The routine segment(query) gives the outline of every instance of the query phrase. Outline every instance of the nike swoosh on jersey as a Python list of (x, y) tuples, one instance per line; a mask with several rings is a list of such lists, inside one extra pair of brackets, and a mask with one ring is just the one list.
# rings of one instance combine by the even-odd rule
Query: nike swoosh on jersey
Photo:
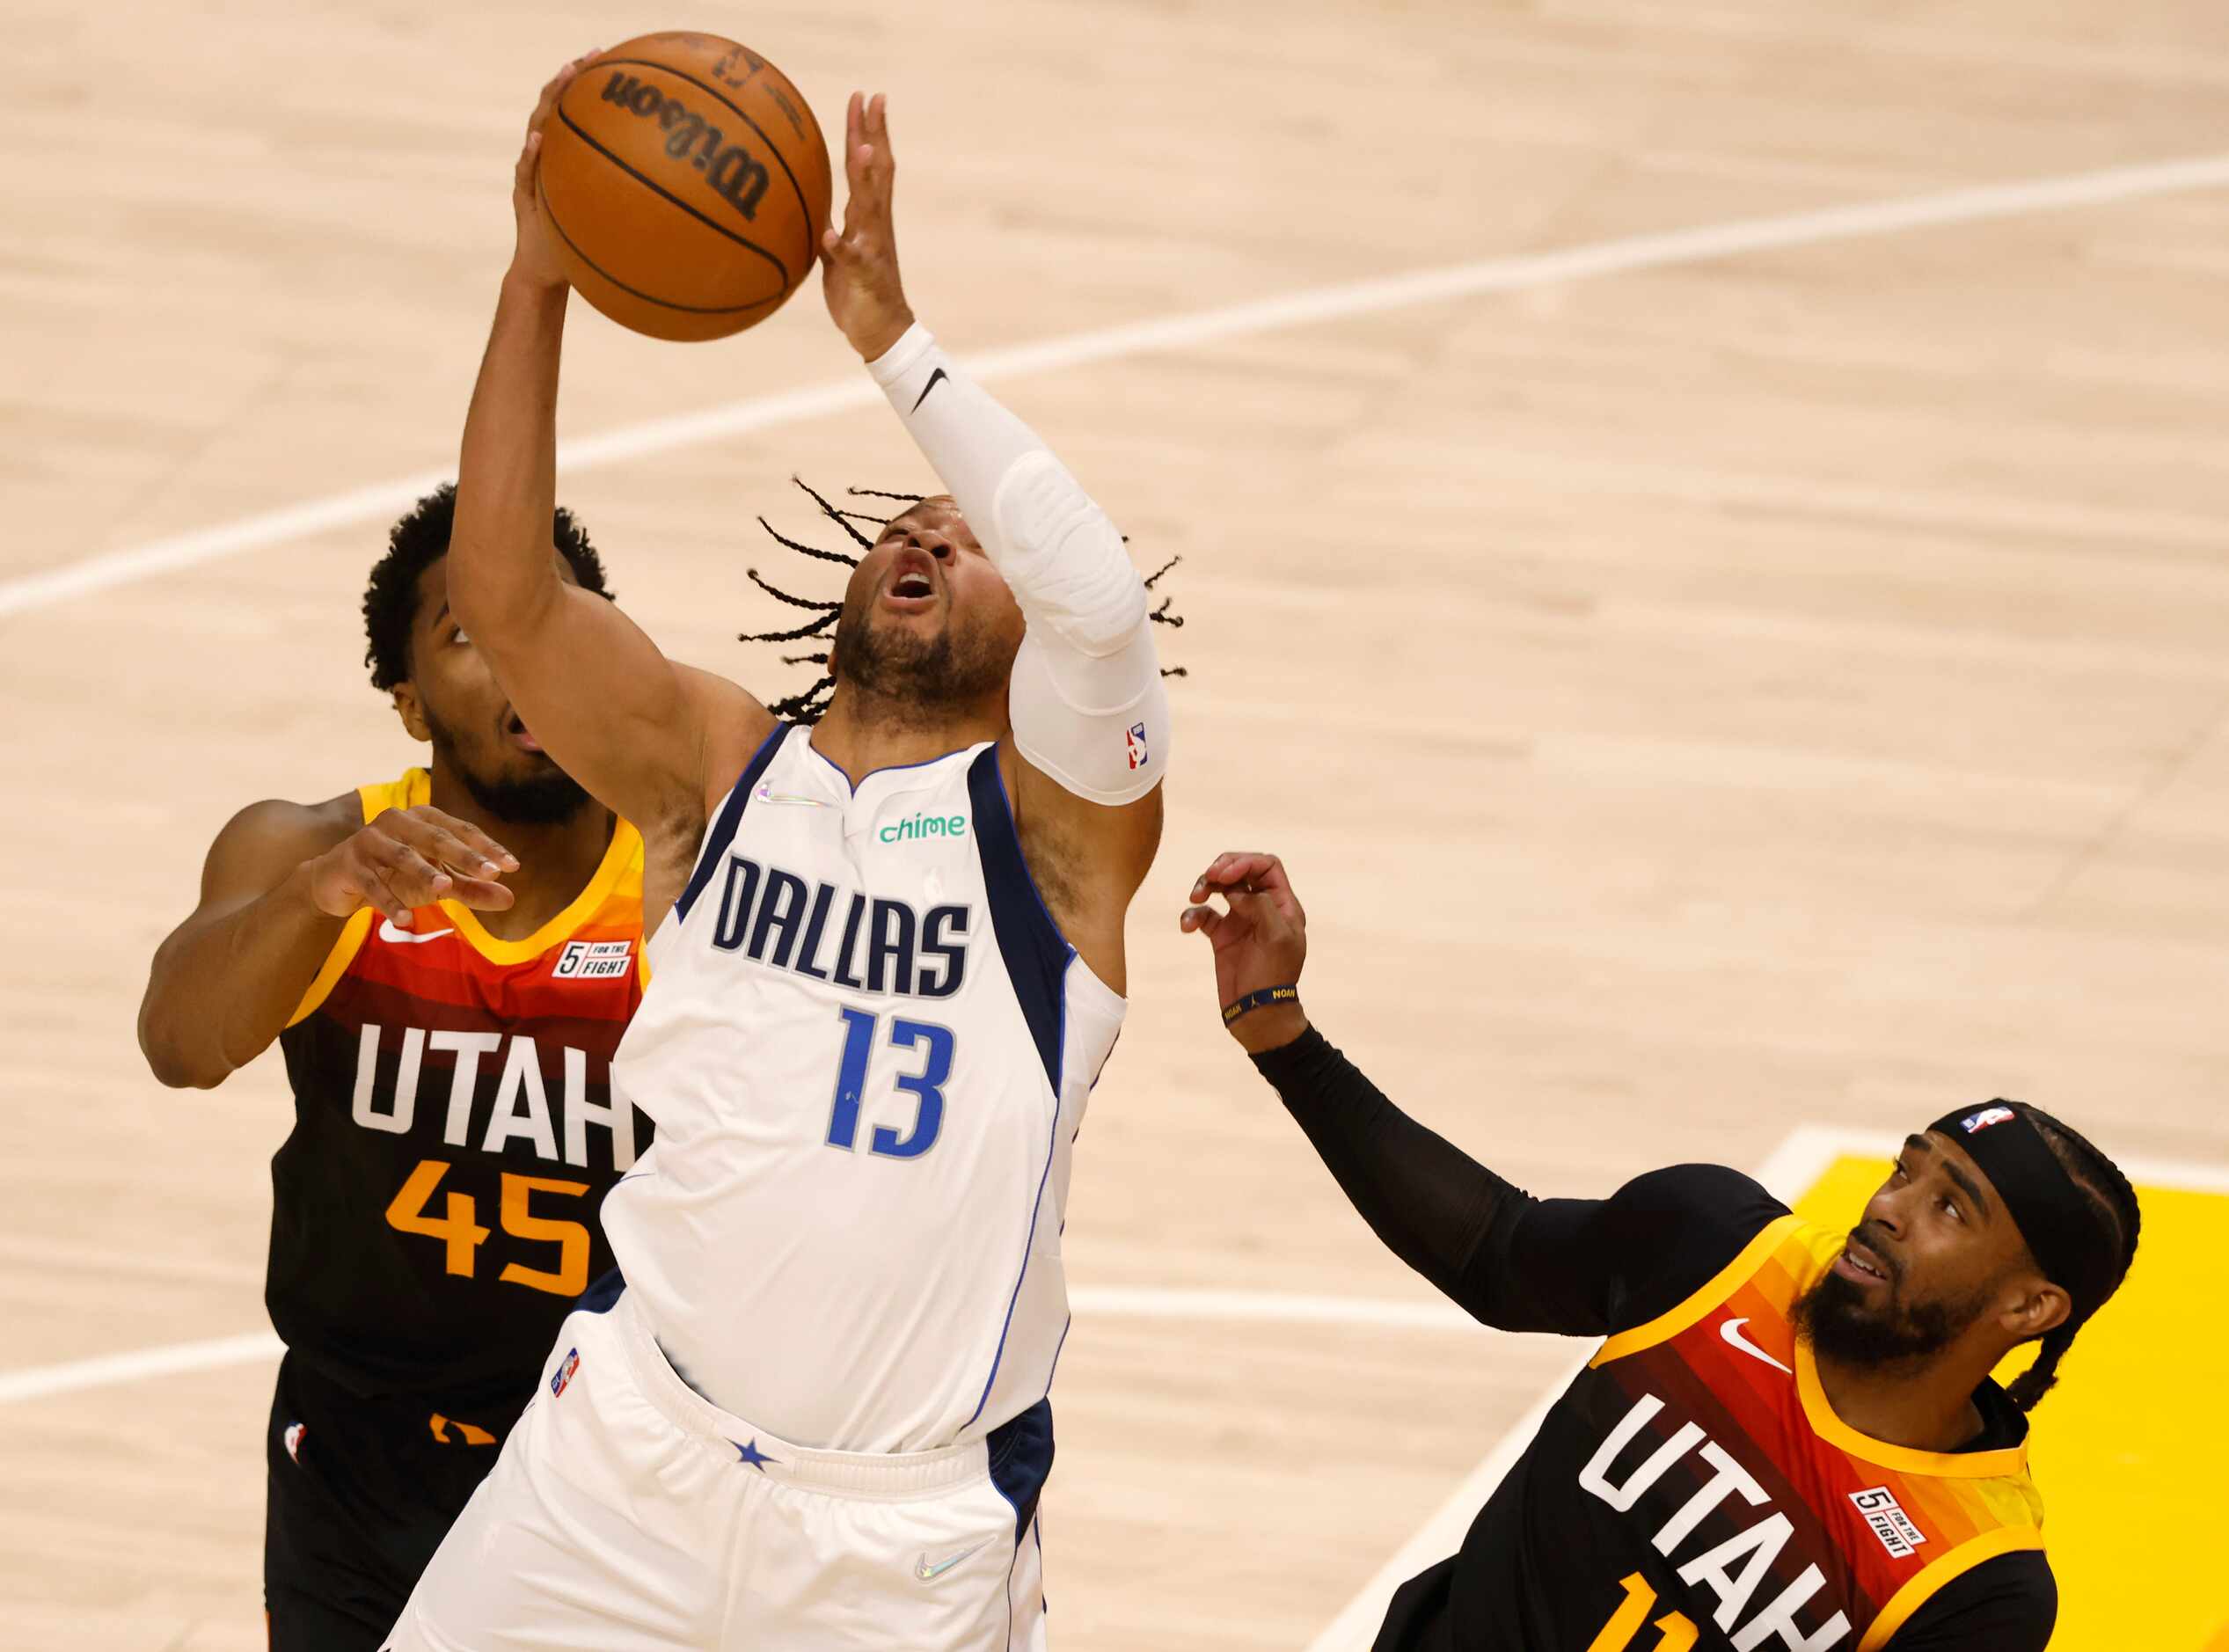
[(398, 929), (391, 919), (384, 919), (379, 931), (379, 938), (383, 940), (394, 943), (418, 944), (430, 941), (456, 932), (451, 927), (431, 932), (420, 932)]
[(1756, 1345), (1742, 1334), (1742, 1327), (1750, 1321), (1745, 1316), (1727, 1320), (1721, 1325), (1721, 1336), (1726, 1342), (1755, 1358), (1772, 1365), (1785, 1373), (1794, 1376), (1792, 1369)]
[(983, 1542), (932, 1565), (924, 1552), (917, 1561), (916, 1575), (920, 1581), (927, 1582), (933, 1581), (984, 1546)]

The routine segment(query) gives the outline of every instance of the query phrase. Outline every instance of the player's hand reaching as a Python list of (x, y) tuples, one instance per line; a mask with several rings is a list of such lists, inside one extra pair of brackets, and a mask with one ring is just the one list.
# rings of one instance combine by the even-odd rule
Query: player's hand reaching
[[(1230, 852), (1217, 856), (1191, 888), (1191, 904), (1180, 915), (1180, 930), (1207, 935), (1213, 948), (1219, 1004), (1225, 1009), (1275, 988), (1297, 988), (1306, 954), (1305, 917), (1278, 858), (1268, 853)], [(1226, 1023), (1233, 1036), (1251, 1054), (1287, 1044), (1307, 1030), (1308, 1023), (1296, 992), (1241, 1012)], [(1209, 902), (1219, 894), (1228, 908), (1220, 911)]]
[(844, 155), (848, 192), (842, 229), (825, 231), (822, 245), (824, 294), (830, 317), (864, 361), (873, 362), (888, 351), (914, 323), (900, 281), (892, 213), (894, 166), (882, 94), (852, 93), (848, 105)]
[(495, 880), (519, 867), (515, 858), (476, 827), (428, 806), (387, 810), (331, 850), (308, 863), (310, 896), (320, 911), (343, 917), (369, 904), (402, 929), (410, 927), (413, 910), (447, 897), (474, 910), (500, 910), (513, 905), (514, 893)]
[(538, 169), (544, 129), (563, 92), (587, 63), (599, 54), (601, 48), (568, 62), (544, 87), (530, 118), (515, 170), (512, 199), (516, 226), (516, 240), (511, 270), (513, 276), (539, 288), (563, 287), (566, 279), (538, 189)]

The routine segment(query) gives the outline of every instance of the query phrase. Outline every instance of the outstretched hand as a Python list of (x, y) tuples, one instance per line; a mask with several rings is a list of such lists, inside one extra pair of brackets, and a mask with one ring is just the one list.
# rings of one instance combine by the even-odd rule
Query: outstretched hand
[(828, 229), (822, 240), (824, 296), (832, 319), (863, 360), (872, 362), (888, 351), (914, 323), (900, 281), (892, 213), (894, 171), (883, 95), (853, 92), (848, 104), (844, 157), (848, 192), (842, 229)]
[(601, 54), (598, 48), (564, 65), (542, 90), (530, 119), (522, 149), (515, 166), (512, 198), (517, 235), (511, 274), (536, 286), (552, 288), (566, 285), (566, 277), (538, 190), (538, 170), (544, 128), (563, 93), (586, 64)]
[(402, 809), (388, 808), (335, 847), (308, 863), (310, 898), (321, 911), (343, 918), (368, 904), (400, 928), (411, 927), (413, 910), (447, 898), (479, 910), (502, 910), (513, 905), (515, 895), (498, 880), (518, 868), (516, 858), (476, 827), (426, 804)]
[[(1191, 888), (1191, 903), (1180, 915), (1180, 930), (1207, 935), (1213, 948), (1218, 1005), (1228, 1005), (1249, 993), (1280, 985), (1297, 984), (1306, 957), (1305, 916), (1278, 857), (1268, 853), (1231, 852), (1217, 856)], [(1307, 1030), (1308, 1021), (1297, 1001), (1253, 1009), (1230, 1023), (1229, 1031), (1251, 1054), (1288, 1043)], [(1219, 894), (1228, 908), (1220, 911), (1208, 902)]]

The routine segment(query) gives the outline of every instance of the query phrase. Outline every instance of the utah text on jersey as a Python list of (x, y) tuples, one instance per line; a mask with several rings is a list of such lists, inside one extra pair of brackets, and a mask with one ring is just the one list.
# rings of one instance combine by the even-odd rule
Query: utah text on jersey
[[(1824, 1396), (1809, 1345), (1796, 1337), (1789, 1310), (1839, 1252), (1843, 1237), (1786, 1216), (1765, 1228), (1714, 1281), (1662, 1318), (1608, 1339), (1570, 1393), (1597, 1446), (1578, 1475), (1581, 1488), (1617, 1516), (1617, 1538), (1637, 1561), (1611, 1613), (1634, 1631), (1653, 1622), (1671, 1644), (1787, 1648), (1789, 1652), (1874, 1652), (1945, 1583), (1992, 1556), (2041, 1546), (2042, 1503), (2027, 1473), (2025, 1446), (1960, 1453), (1919, 1451), (1867, 1438), (1841, 1422)], [(1613, 1635), (1597, 1645), (1649, 1645)]]
[[(454, 901), (420, 908), (405, 930), (365, 908), (349, 920), (281, 1038), (296, 1103), (296, 1126), (274, 1162), (274, 1215), (270, 1296), (274, 1321), (289, 1346), (362, 1387), (454, 1386), (536, 1367), (569, 1302), (611, 1263), (598, 1217), (603, 1195), (649, 1145), (651, 1127), (612, 1078), (610, 1061), (641, 995), (641, 843), (632, 826), (619, 821), (603, 860), (577, 897), (532, 936), (505, 941)], [(361, 788), (365, 816), (425, 801), (429, 782), (415, 769), (391, 785)]]

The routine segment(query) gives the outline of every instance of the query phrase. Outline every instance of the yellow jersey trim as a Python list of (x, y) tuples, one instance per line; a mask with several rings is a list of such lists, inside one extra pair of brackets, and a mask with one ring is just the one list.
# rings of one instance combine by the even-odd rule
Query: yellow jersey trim
[[(319, 969), (285, 1025), (294, 1027), (317, 1009), (329, 995), (367, 939), (374, 919), (378, 916), (375, 910), (365, 906), (350, 916)], [(368, 824), (388, 807), (398, 791), (407, 791), (424, 771), (416, 769), (407, 771), (400, 782), (356, 787), (363, 824)]]
[(1902, 1586), (1870, 1625), (1859, 1647), (1859, 1652), (1879, 1652), (1926, 1601), (1950, 1582), (1985, 1561), (2006, 1553), (2043, 1548), (2041, 1529), (2034, 1526), (2006, 1526), (1979, 1535), (1931, 1562)]
[(489, 961), (506, 966), (530, 961), (564, 940), (603, 905), (640, 850), (639, 833), (632, 824), (615, 815), (613, 832), (604, 856), (591, 878), (572, 902), (529, 936), (511, 941), (489, 934), (474, 911), (450, 898), (436, 903), (455, 925), (460, 937)]
[[(615, 815), (613, 832), (605, 853), (594, 874), (574, 899), (530, 935), (514, 941), (491, 934), (473, 910), (449, 898), (435, 903), (465, 942), (488, 961), (502, 967), (529, 962), (566, 939), (603, 904), (623, 878), (640, 845), (639, 835), (631, 823)], [(430, 774), (427, 770), (413, 767), (395, 784), (362, 787), (368, 823), (384, 807), (410, 808), (430, 803)]]
[(1987, 1451), (1942, 1453), (1901, 1446), (1868, 1436), (1844, 1422), (1834, 1411), (1820, 1381), (1814, 1352), (1807, 1340), (1798, 1338), (1795, 1347), (1796, 1384), (1803, 1411), (1815, 1434), (1848, 1455), (1879, 1466), (1917, 1476), (1952, 1479), (1985, 1479), (2024, 1475), (2027, 1468), (2027, 1444)]
[(1640, 1326), (1615, 1334), (1605, 1341), (1589, 1362), (1591, 1369), (1665, 1341), (1697, 1323), (1751, 1277), (1795, 1229), (1801, 1225), (1800, 1218), (1791, 1213), (1775, 1220), (1761, 1230), (1718, 1274), (1672, 1309)]
[(374, 919), (379, 915), (373, 909), (364, 906), (350, 916), (316, 976), (285, 1024), (289, 1029), (315, 1011), (328, 997), (369, 937)]

